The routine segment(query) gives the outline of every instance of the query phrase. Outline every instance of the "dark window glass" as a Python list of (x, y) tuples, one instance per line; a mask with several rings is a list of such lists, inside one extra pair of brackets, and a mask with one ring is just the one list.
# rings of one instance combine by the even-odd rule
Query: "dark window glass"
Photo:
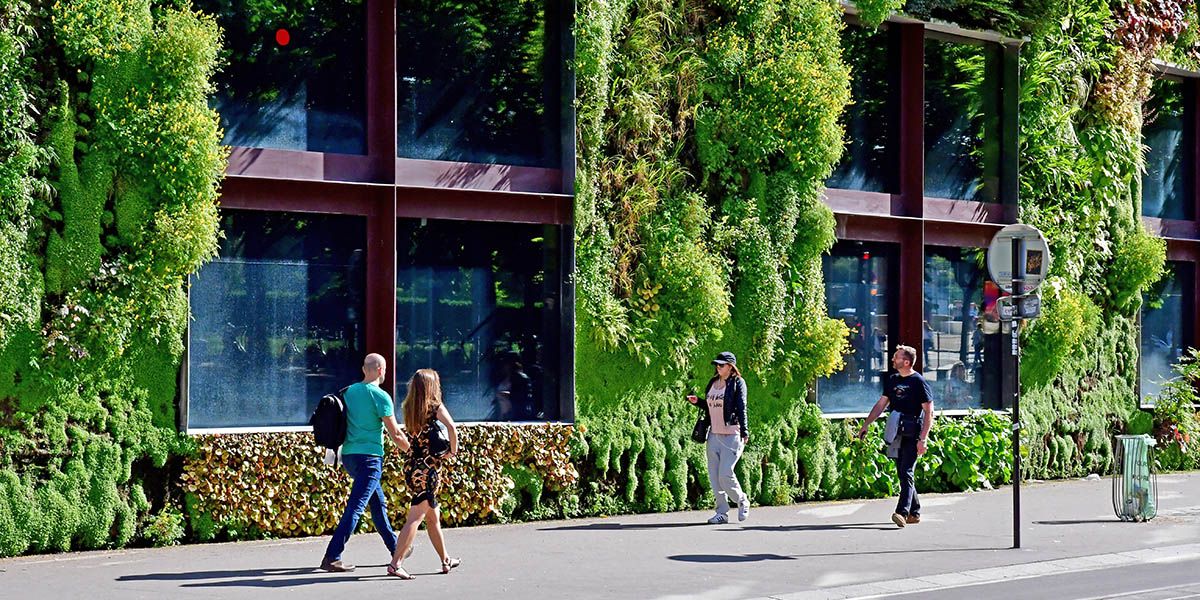
[(400, 219), (398, 226), (396, 370), (397, 398), (404, 398), (408, 379), (418, 368), (434, 368), (440, 375), (446, 405), (456, 419), (466, 421), (510, 421), (551, 420), (559, 418), (558, 378), (560, 349), (559, 262), (560, 230), (559, 226), (456, 221)]
[(269, 2), (245, 0), (195, 0), (196, 9), (215, 15), (224, 32), (223, 69), (217, 74), (213, 106), (219, 111), (227, 145), (350, 154), (365, 154), (366, 69), (365, 0), (276, 0)]
[(1180, 361), (1186, 348), (1192, 346), (1192, 311), (1188, 308), (1195, 306), (1193, 295), (1192, 263), (1169, 262), (1166, 275), (1144, 298), (1142, 314), (1141, 342), (1140, 392), (1144, 402), (1151, 405), (1165, 382), (1175, 376), (1172, 366)]
[(468, 0), (450, 3), (443, 0), (400, 0), (397, 6), (397, 155), (412, 158), (551, 167), (559, 167), (560, 70), (561, 64), (557, 3), (550, 0)]
[(991, 202), (997, 201), (1000, 166), (1000, 113), (1002, 57), (1001, 51), (994, 45), (958, 43), (927, 39), (925, 45), (925, 196)]
[(895, 154), (897, 150), (895, 139), (898, 103), (895, 98), (897, 66), (893, 58), (898, 55), (894, 37), (884, 26), (878, 32), (849, 24), (842, 32), (842, 50), (844, 59), (851, 69), (851, 90), (852, 102), (842, 114), (841, 123), (844, 128), (845, 147), (840, 161), (826, 183), (827, 187), (878, 192), (895, 192)]
[(191, 280), (190, 299), (192, 317), (189, 346), (189, 428), (305, 425), (319, 397), (361, 379), (360, 368), (365, 351), (364, 319), (365, 305), (364, 253), (366, 233), (365, 218), (359, 217), (227, 210), (222, 212), (223, 237), (218, 258), (202, 267)]
[(1157, 78), (1153, 84), (1150, 99), (1144, 104), (1143, 138), (1148, 150), (1146, 156), (1146, 169), (1142, 181), (1142, 215), (1170, 219), (1192, 219), (1194, 211), (1189, 195), (1192, 137), (1187, 133), (1190, 129), (1187, 125), (1191, 115), (1185, 108), (1187, 95), (1183, 81), (1166, 78)]
[(985, 249), (926, 247), (923, 336), (920, 349), (923, 374), (932, 387), (938, 409), (996, 408), (999, 395), (1000, 326), (996, 304), (998, 289), (986, 278)]
[(889, 333), (898, 330), (897, 295), (894, 286), (897, 278), (898, 260), (894, 246), (853, 242), (839, 242), (823, 260), (826, 300), (830, 316), (844, 321), (851, 330), (850, 344), (843, 369), (818, 383), (818, 402), (823, 412), (830, 413), (868, 412), (880, 395), (882, 387), (881, 378), (889, 368), (888, 352), (894, 341)]

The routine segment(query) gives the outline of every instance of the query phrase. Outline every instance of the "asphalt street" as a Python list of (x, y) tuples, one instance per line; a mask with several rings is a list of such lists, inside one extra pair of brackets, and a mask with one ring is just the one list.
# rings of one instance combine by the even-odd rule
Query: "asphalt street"
[(375, 534), (355, 536), (347, 550), (345, 560), (359, 564), (357, 572), (337, 575), (315, 571), (328, 537), (63, 554), (0, 560), (0, 598), (322, 598), (470, 598), (747, 599), (810, 600), (830, 598), (1077, 598), (1200, 598), (1200, 473), (1159, 476), (1160, 515), (1149, 523), (1122, 523), (1113, 515), (1109, 479), (1027, 484), (1022, 488), (1022, 549), (1012, 549), (1011, 488), (963, 494), (923, 495), (924, 520), (900, 530), (888, 520), (895, 500), (850, 501), (753, 508), (747, 522), (706, 526), (706, 511), (450, 529), (445, 532), (450, 552), (464, 561), (451, 575), (434, 574), (439, 563), (423, 533), (407, 566), (418, 578), (407, 582), (385, 576), (386, 551)]

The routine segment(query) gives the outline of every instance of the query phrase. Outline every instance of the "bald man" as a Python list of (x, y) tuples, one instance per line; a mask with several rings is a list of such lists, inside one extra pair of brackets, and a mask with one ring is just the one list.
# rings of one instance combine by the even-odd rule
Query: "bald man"
[(356, 528), (361, 514), (365, 508), (370, 507), (372, 519), (390, 554), (395, 552), (397, 537), (388, 519), (386, 500), (381, 484), (385, 428), (395, 442), (404, 436), (395, 419), (392, 399), (380, 386), (386, 376), (386, 361), (381, 355), (372, 353), (365, 357), (362, 368), (364, 377), (361, 382), (351, 385), (344, 394), (347, 420), (346, 439), (341, 448), (343, 465), (353, 482), (346, 507), (325, 553), (319, 569), (330, 572), (352, 572), (355, 567), (340, 560), (346, 543)]

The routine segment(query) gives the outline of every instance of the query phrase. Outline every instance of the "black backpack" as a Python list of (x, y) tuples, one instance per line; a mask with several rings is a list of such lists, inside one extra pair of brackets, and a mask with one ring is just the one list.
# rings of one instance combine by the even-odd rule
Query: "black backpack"
[(317, 445), (336, 451), (345, 441), (347, 430), (347, 417), (344, 396), (348, 388), (342, 389), (335, 393), (327, 394), (320, 399), (308, 423), (313, 427), (314, 437)]

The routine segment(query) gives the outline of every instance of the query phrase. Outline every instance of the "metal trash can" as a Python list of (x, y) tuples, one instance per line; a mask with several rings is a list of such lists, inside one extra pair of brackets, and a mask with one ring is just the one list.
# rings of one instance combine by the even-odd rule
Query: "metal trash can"
[(1112, 481), (1113, 507), (1117, 516), (1124, 521), (1146, 521), (1155, 517), (1157, 513), (1157, 494), (1156, 475), (1153, 471), (1153, 448), (1156, 442), (1150, 435), (1117, 435), (1114, 447), (1115, 468)]

